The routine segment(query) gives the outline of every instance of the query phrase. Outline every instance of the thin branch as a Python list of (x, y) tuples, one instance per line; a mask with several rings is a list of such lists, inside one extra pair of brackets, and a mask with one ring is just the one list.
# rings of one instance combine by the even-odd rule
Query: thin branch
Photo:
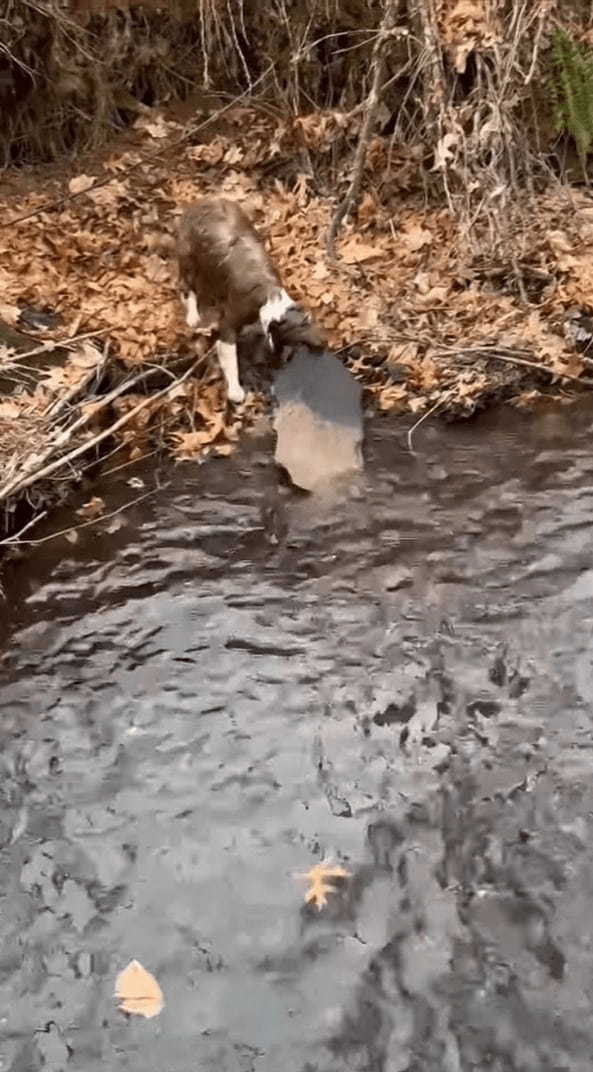
[(44, 413), (44, 418), (55, 420), (70, 404), (82, 391), (86, 389), (95, 376), (98, 382), (100, 374), (104, 372), (107, 362), (109, 350), (109, 341), (107, 341), (104, 347), (96, 366), (88, 370), (87, 374), (67, 391), (66, 394), (54, 400), (46, 409)]
[(414, 453), (413, 446), (413, 434), (420, 426), (426, 420), (442, 405), (446, 402), (446, 398), (439, 398), (433, 406), (422, 415), (408, 431), (407, 436), (407, 442), (410, 453)]
[(58, 349), (67, 348), (78, 342), (105, 334), (105, 329), (101, 329), (90, 332), (88, 332), (63, 340), (47, 340), (31, 350), (23, 353), (17, 352), (14, 356), (21, 362), (26, 359), (37, 356), (43, 353), (49, 353)]
[[(32, 464), (33, 467), (43, 464), (54, 452), (58, 447), (62, 446), (71, 439), (75, 431), (87, 424), (100, 408), (104, 408), (122, 394), (128, 391), (131, 387), (155, 374), (158, 370), (154, 368), (144, 370), (132, 379), (125, 381), (101, 399), (94, 403), (92, 412), (84, 414), (64, 430), (54, 437), (44, 452), (40, 456), (35, 456)], [(0, 488), (0, 502), (18, 489), (23, 478), (22, 472), (19, 476), (13, 477)]]
[(37, 546), (67, 534), (111, 519), (150, 497), (162, 489), (159, 486), (141, 494), (123, 505), (109, 512), (57, 531), (37, 539), (23, 540), (19, 538), (26, 530), (47, 516), (46, 510), (32, 520), (17, 533), (0, 541), (0, 546), (25, 544), (32, 546)]
[(22, 542), (30, 543), (32, 541), (21, 541), (20, 537), (26, 532), (43, 520), (47, 517), (48, 511), (44, 510), (32, 518), (15, 533), (11, 536), (7, 537), (0, 541), (0, 546), (5, 546), (11, 544), (18, 544)]
[[(172, 390), (184, 382), (207, 358), (208, 354), (200, 356), (182, 376), (154, 395), (149, 396), (127, 413), (122, 416), (106, 429), (87, 440), (74, 449), (42, 468), (35, 468), (25, 476), (12, 482), (0, 489), (0, 501), (4, 500), (10, 494), (18, 493), (40, 480), (44, 479), (98, 445), (123, 427), (139, 413), (147, 407), (165, 396)], [(80, 426), (80, 420), (64, 433), (60, 440), (59, 445), (63, 445), (71, 435), (75, 427)], [(105, 399), (103, 405), (107, 404)], [(58, 445), (57, 441), (54, 446)]]
[(544, 373), (552, 377), (573, 382), (579, 384), (580, 386), (593, 387), (593, 379), (585, 379), (582, 377), (560, 371), (549, 367), (543, 364), (505, 354), (494, 352), (489, 352), (484, 355), (487, 360), (494, 359), (507, 363), (531, 368)]

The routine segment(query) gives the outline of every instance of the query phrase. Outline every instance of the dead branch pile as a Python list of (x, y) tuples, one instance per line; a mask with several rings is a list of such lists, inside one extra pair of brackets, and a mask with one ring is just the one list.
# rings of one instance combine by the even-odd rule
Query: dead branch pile
[[(205, 106), (207, 91), (234, 94), (251, 86), (271, 63), (274, 69), (264, 89), (274, 107), (294, 117), (315, 109), (348, 112), (358, 108), (367, 97), (375, 73), (376, 34), (384, 16), (385, 0), (202, 0), (174, 0), (166, 4), (136, 0), (1, 0), (0, 109), (4, 121), (0, 135), (0, 149), (5, 161), (46, 160), (99, 143), (113, 127), (125, 125), (141, 110), (201, 91), (193, 104)], [(591, 34), (590, 4), (576, 0), (392, 0), (389, 39), (381, 53), (385, 71), (378, 86), (377, 123), (395, 147), (412, 146), (431, 183), (440, 176), (450, 198), (463, 200), (468, 219), (490, 200), (501, 208), (534, 162), (524, 151), (526, 130), (537, 152), (550, 139), (545, 60), (553, 27), (560, 24), (579, 40)], [(465, 181), (480, 173), (479, 189)]]

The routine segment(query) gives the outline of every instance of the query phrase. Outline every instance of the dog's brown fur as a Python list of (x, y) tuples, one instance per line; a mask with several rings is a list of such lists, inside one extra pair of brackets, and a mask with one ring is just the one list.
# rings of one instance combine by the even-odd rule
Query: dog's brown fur
[[(186, 209), (179, 223), (177, 248), (180, 285), (183, 297), (195, 293), (201, 323), (217, 327), (218, 338), (228, 343), (235, 343), (242, 328), (257, 321), (262, 307), (282, 291), (282, 284), (278, 273), (251, 221), (237, 203), (223, 198), (204, 198)], [(313, 349), (324, 349), (325, 341), (319, 329), (296, 303), (277, 321), (270, 325), (270, 337), (275, 349), (304, 344)]]

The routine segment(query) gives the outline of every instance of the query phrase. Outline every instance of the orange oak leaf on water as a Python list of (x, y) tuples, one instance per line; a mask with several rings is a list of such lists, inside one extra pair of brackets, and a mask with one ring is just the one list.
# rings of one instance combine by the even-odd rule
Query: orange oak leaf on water
[(128, 965), (117, 977), (115, 985), (115, 995), (119, 1003), (120, 1010), (131, 1014), (135, 1014), (150, 1018), (159, 1014), (164, 1006), (163, 994), (156, 980), (135, 958)]
[(327, 893), (336, 892), (336, 887), (326, 880), (333, 878), (343, 878), (350, 877), (350, 873), (340, 866), (322, 862), (312, 868), (306, 873), (299, 876), (306, 879), (310, 884), (304, 899), (307, 904), (312, 903), (316, 904), (319, 912), (327, 903)]

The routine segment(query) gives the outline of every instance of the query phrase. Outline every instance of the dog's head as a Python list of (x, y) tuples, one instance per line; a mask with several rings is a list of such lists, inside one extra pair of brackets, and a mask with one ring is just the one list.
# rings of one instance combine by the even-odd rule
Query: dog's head
[(311, 350), (322, 351), (326, 349), (327, 341), (321, 329), (307, 314), (300, 306), (294, 305), (289, 307), (279, 320), (271, 322), (269, 326), (269, 335), (274, 351), (280, 355), (285, 348), (295, 348), (299, 346), (304, 346)]

